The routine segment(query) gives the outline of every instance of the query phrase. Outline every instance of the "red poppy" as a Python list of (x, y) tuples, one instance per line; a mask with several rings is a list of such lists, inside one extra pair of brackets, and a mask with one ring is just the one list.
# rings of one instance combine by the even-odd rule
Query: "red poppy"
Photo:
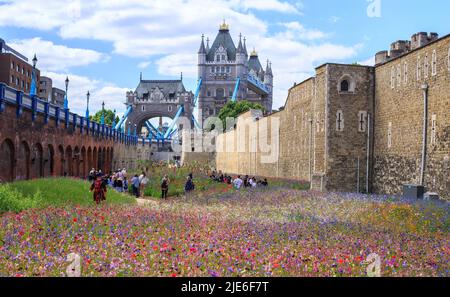
[(338, 259), (338, 263), (342, 264), (344, 261), (343, 259)]
[(131, 258), (135, 259), (136, 258), (136, 254), (134, 252), (131, 256)]
[(157, 246), (153, 246), (153, 250), (156, 251), (158, 250), (158, 247)]
[(73, 222), (77, 222), (79, 220), (77, 218), (73, 218)]
[(177, 274), (176, 273), (172, 273), (171, 276), (172, 277), (177, 277)]
[(255, 257), (255, 253), (252, 253), (251, 256), (254, 257)]

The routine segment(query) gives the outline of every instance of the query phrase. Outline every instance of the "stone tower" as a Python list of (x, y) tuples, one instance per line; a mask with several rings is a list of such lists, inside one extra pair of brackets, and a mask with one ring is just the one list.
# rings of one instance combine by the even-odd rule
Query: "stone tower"
[(240, 83), (236, 98), (236, 100), (246, 100), (262, 104), (269, 113), (272, 109), (272, 102), (273, 76), (271, 67), (269, 61), (264, 71), (255, 50), (249, 58), (246, 46), (246, 40), (239, 34), (239, 41), (236, 47), (229, 30), (229, 26), (224, 22), (220, 27), (217, 35), (210, 48), (208, 39), (205, 47), (204, 35), (202, 35), (202, 39), (198, 53), (198, 75), (203, 81), (198, 101), (201, 112), (201, 118), (202, 122), (209, 117), (218, 115), (222, 107), (232, 98), (236, 85), (237, 79), (240, 78)]

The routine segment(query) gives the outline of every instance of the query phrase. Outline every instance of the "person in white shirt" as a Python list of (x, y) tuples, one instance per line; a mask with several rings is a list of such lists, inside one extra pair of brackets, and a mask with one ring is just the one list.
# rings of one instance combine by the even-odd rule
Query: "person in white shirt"
[(140, 175), (139, 179), (140, 185), (140, 193), (141, 197), (143, 197), (145, 196), (144, 193), (146, 187), (149, 181), (149, 179), (147, 177), (145, 172), (144, 172)]
[(238, 190), (240, 189), (243, 183), (243, 181), (240, 177), (239, 175), (233, 182), (235, 188)]

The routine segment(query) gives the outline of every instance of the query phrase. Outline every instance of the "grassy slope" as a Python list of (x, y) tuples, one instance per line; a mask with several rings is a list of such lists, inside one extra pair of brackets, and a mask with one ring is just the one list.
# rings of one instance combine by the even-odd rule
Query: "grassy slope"
[[(13, 188), (17, 190), (25, 196), (31, 196), (38, 191), (40, 191), (44, 199), (42, 206), (55, 205), (65, 205), (69, 204), (78, 205), (89, 205), (94, 204), (92, 194), (89, 190), (90, 184), (86, 181), (68, 178), (49, 178), (47, 179), (43, 179), (15, 182), (9, 185)], [(129, 196), (127, 196), (116, 192), (108, 188), (107, 199), (107, 203), (133, 203), (136, 201)]]

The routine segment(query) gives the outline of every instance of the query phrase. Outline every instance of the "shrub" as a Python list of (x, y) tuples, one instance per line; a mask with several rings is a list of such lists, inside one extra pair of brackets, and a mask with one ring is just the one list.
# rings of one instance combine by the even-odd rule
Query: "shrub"
[(12, 188), (8, 185), (0, 185), (0, 213), (7, 212), (15, 212), (17, 213), (29, 208), (35, 208), (41, 205), (44, 199), (42, 193), (39, 191), (35, 192), (32, 196), (25, 196), (15, 189)]

